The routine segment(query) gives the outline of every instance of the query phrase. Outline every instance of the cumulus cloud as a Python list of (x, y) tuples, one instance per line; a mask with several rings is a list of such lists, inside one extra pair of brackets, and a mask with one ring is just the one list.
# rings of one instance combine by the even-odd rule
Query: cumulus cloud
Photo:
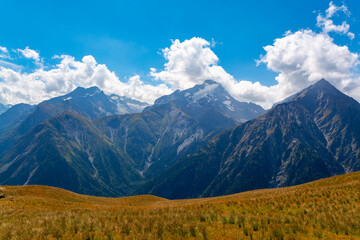
[[(113, 93), (150, 103), (162, 95), (168, 94), (177, 89), (183, 90), (202, 83), (207, 79), (211, 79), (221, 83), (228, 92), (235, 98), (241, 101), (253, 102), (261, 105), (265, 108), (269, 108), (276, 102), (280, 101), (323, 78), (325, 78), (338, 88), (356, 99), (360, 101), (360, 77), (357, 70), (360, 60), (358, 54), (350, 51), (348, 47), (338, 45), (328, 33), (333, 32), (350, 35), (348, 24), (334, 25), (331, 19), (337, 12), (349, 13), (345, 5), (338, 7), (331, 2), (324, 15), (318, 14), (318, 24), (323, 30), (319, 33), (309, 29), (293, 32), (289, 31), (283, 36), (274, 40), (273, 44), (264, 47), (265, 53), (256, 63), (263, 64), (270, 70), (278, 73), (275, 79), (277, 84), (270, 86), (265, 86), (258, 82), (252, 82), (244, 80), (237, 80), (218, 65), (219, 59), (212, 50), (214, 44), (202, 38), (196, 37), (184, 41), (174, 40), (170, 47), (163, 49), (162, 53), (166, 61), (163, 68), (159, 70), (151, 67), (149, 75), (158, 81), (159, 85), (144, 84), (138, 75), (129, 78), (124, 82), (120, 81), (118, 77), (103, 64), (99, 64), (92, 56), (86, 56), (79, 62), (69, 55), (53, 56), (60, 61), (54, 68), (45, 69), (39, 64), (39, 68), (30, 73), (23, 73), (18, 69), (14, 69), (0, 64), (0, 103), (13, 104), (21, 102), (32, 103), (37, 103), (43, 100), (70, 92), (78, 86), (86, 87), (97, 86), (109, 94)], [(24, 56), (37, 62), (43, 63), (39, 53), (28, 48), (18, 51)], [(5, 48), (0, 48), (0, 53), (9, 51)]]
[(36, 62), (35, 63), (40, 65), (42, 61), (38, 52), (32, 49), (31, 50), (28, 46), (24, 49), (17, 49), (18, 52), (26, 58), (31, 59), (32, 59)]
[(324, 17), (321, 13), (318, 14), (317, 19), (317, 26), (321, 28), (322, 28), (323, 32), (327, 33), (330, 32), (334, 32), (338, 33), (345, 34), (351, 39), (354, 39), (355, 35), (351, 32), (349, 32), (350, 26), (346, 21), (344, 21), (339, 25), (334, 24), (333, 20), (331, 19), (336, 13), (341, 12), (345, 13), (347, 15), (351, 14), (346, 6), (347, 5), (337, 6), (332, 2), (329, 2), (329, 7), (326, 11), (326, 13)]
[(266, 53), (258, 62), (258, 64), (265, 64), (268, 69), (279, 73), (275, 80), (279, 83), (270, 87), (261, 85), (259, 82), (253, 83), (245, 80), (237, 81), (218, 64), (218, 59), (214, 52), (210, 49), (210, 43), (201, 38), (193, 38), (182, 42), (175, 40), (170, 47), (163, 50), (163, 54), (167, 61), (162, 71), (156, 71), (156, 69), (151, 69), (151, 75), (157, 79), (163, 81), (168, 84), (174, 89), (185, 89), (201, 83), (207, 79), (211, 79), (220, 82), (232, 96), (241, 101), (250, 101), (261, 105), (266, 108), (271, 107), (272, 104), (314, 83), (324, 77), (341, 90), (356, 97), (354, 94), (360, 85), (352, 70), (359, 64), (359, 55), (350, 51), (346, 46), (339, 46), (335, 44), (333, 39), (325, 33), (316, 33), (311, 30), (302, 30), (294, 33), (287, 32), (285, 36), (274, 41), (274, 44), (264, 47)]
[[(163, 81), (170, 85), (176, 89), (185, 89), (193, 86), (197, 83), (202, 83), (206, 77), (214, 78), (214, 70), (217, 66), (218, 58), (215, 54), (209, 47), (210, 43), (204, 39), (195, 37), (182, 43), (178, 40), (173, 41), (171, 46), (162, 50), (163, 54), (167, 62), (164, 66), (166, 68), (162, 71), (156, 73), (156, 69), (151, 69), (151, 76)], [(221, 78), (225, 76), (218, 76)]]
[(3, 52), (8, 52), (7, 48), (5, 47), (0, 46), (0, 51)]
[(7, 104), (14, 104), (23, 102), (33, 104), (35, 104), (47, 99), (67, 93), (79, 86), (86, 87), (97, 86), (103, 90), (108, 94), (116, 94), (132, 98), (150, 103), (162, 95), (171, 93), (171, 90), (164, 84), (160, 84), (156, 86), (145, 84), (141, 81), (139, 76), (135, 76), (129, 79), (127, 83), (121, 82), (118, 77), (103, 64), (98, 64), (92, 55), (83, 57), (82, 61), (76, 61), (73, 57), (66, 55), (54, 56), (61, 61), (54, 68), (47, 70), (40, 68), (31, 73), (25, 73), (1, 66), (0, 69), (0, 96), (0, 102)]
[(0, 58), (4, 59), (9, 58), (10, 58), (9, 52), (7, 48), (5, 47), (0, 46)]
[(316, 33), (311, 30), (303, 30), (293, 33), (288, 32), (283, 38), (276, 39), (273, 44), (263, 48), (267, 52), (258, 63), (264, 63), (271, 70), (279, 73), (275, 80), (279, 83), (273, 87), (276, 91), (277, 101), (280, 97), (284, 97), (310, 85), (322, 78), (326, 79), (334, 85), (347, 93), (350, 93), (350, 86), (359, 90), (360, 84), (353, 70), (359, 65), (359, 55), (350, 51), (347, 46), (340, 46), (334, 43), (334, 40), (328, 35), (324, 33)]
[(339, 7), (330, 2), (329, 6), (324, 17), (319, 13), (318, 18), (318, 23), (322, 28), (323, 32), (317, 33), (311, 30), (300, 30), (293, 33), (289, 31), (282, 37), (274, 40), (273, 44), (264, 47), (266, 54), (259, 59), (256, 64), (265, 64), (269, 70), (279, 73), (276, 78), (277, 84), (269, 87), (262, 85), (258, 82), (253, 83), (245, 80), (237, 80), (218, 65), (218, 58), (212, 50), (209, 42), (201, 38), (194, 38), (181, 42), (175, 39), (170, 47), (163, 50), (163, 55), (167, 61), (161, 71), (151, 69), (151, 76), (166, 83), (175, 89), (185, 89), (201, 83), (207, 79), (211, 79), (220, 82), (231, 95), (241, 101), (250, 101), (261, 105), (266, 108), (271, 107), (273, 103), (280, 101), (288, 96), (297, 92), (321, 79), (325, 78), (342, 91), (360, 100), (360, 79), (355, 70), (359, 64), (359, 55), (350, 51), (347, 46), (337, 45), (327, 33), (331, 31), (346, 34), (351, 37), (353, 33), (349, 33), (349, 25), (345, 22), (341, 25), (334, 25), (330, 18), (339, 11), (350, 14), (345, 5)]
[(9, 61), (13, 59), (11, 58), (9, 50), (5, 47), (0, 46), (0, 66), (2, 66), (14, 69), (21, 69), (21, 66), (18, 65), (11, 62)]
[(258, 82), (254, 83), (247, 81), (236, 81), (233, 76), (226, 72), (222, 67), (218, 65), (218, 58), (214, 52), (210, 49), (211, 43), (202, 38), (194, 37), (194, 38), (181, 42), (177, 40), (172, 41), (172, 45), (170, 47), (163, 50), (163, 54), (167, 62), (166, 62), (162, 71), (157, 71), (153, 68), (150, 73), (155, 79), (160, 80), (171, 86), (172, 89), (178, 89), (183, 90), (194, 86), (194, 85), (203, 83), (205, 80), (210, 79), (221, 83), (227, 91), (240, 101), (250, 101), (255, 102), (267, 107), (271, 106), (268, 100), (272, 98), (273, 93), (269, 91), (268, 87), (262, 85)]
[(4, 47), (0, 46), (0, 52), (3, 53), (8, 53), (8, 51), (6, 47)]
[(275, 39), (273, 44), (264, 47), (266, 53), (257, 63), (266, 65), (268, 69), (279, 73), (275, 80), (279, 83), (268, 88), (276, 93), (273, 101), (277, 101), (302, 89), (314, 83), (320, 79), (325, 78), (342, 91), (360, 101), (360, 80), (357, 68), (360, 61), (359, 54), (351, 52), (347, 46), (342, 46), (335, 43), (333, 38), (329, 36), (328, 32), (334, 32), (347, 35), (353, 40), (354, 34), (348, 31), (350, 27), (345, 21), (340, 25), (335, 25), (331, 19), (336, 13), (342, 12), (349, 16), (350, 12), (345, 5), (337, 6), (330, 1), (329, 7), (325, 12), (325, 17), (320, 13), (317, 17), (317, 26), (322, 27), (322, 32), (318, 33), (308, 29), (298, 31), (293, 33), (289, 31), (281, 38)]

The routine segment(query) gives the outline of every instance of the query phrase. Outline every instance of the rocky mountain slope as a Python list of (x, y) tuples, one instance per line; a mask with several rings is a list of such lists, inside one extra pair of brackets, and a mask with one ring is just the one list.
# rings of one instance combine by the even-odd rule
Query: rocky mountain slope
[(88, 120), (82, 116), (66, 111), (36, 126), (21, 138), (13, 148), (0, 160), (0, 185), (18, 185), (39, 184), (60, 187), (77, 192), (84, 192), (92, 195), (115, 196), (127, 196), (135, 184), (142, 179), (126, 156), (118, 149)]

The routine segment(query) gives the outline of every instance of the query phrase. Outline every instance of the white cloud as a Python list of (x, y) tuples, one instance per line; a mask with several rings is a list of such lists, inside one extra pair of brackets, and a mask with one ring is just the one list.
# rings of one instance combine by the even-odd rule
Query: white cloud
[(282, 98), (291, 94), (314, 83), (320, 79), (325, 78), (338, 88), (342, 90), (346, 93), (351, 94), (349, 87), (360, 89), (360, 83), (355, 75), (354, 70), (359, 63), (359, 55), (350, 51), (347, 46), (340, 46), (335, 44), (333, 39), (325, 33), (316, 33), (310, 30), (302, 30), (294, 33), (287, 33), (283, 38), (275, 39), (274, 44), (264, 47), (266, 55), (262, 57), (259, 63), (264, 63), (270, 70), (280, 73), (276, 78), (278, 85), (274, 86), (276, 89), (276, 100), (280, 100), (279, 97)]
[(276, 39), (272, 45), (264, 47), (266, 54), (259, 59), (258, 64), (264, 64), (271, 70), (279, 73), (276, 78), (277, 84), (273, 86), (263, 86), (259, 82), (253, 83), (245, 80), (237, 81), (218, 64), (218, 56), (210, 49), (211, 43), (201, 38), (194, 38), (181, 42), (175, 39), (170, 47), (163, 50), (163, 54), (167, 61), (162, 72), (152, 68), (149, 74), (162, 83), (156, 86), (143, 83), (138, 75), (129, 78), (127, 82), (121, 82), (118, 77), (103, 64), (98, 64), (93, 56), (85, 56), (81, 61), (77, 61), (72, 57), (67, 55), (53, 56), (61, 62), (50, 70), (38, 69), (31, 73), (24, 73), (4, 67), (0, 67), (0, 94), (0, 102), (7, 104), (13, 104), (21, 102), (32, 103), (37, 103), (49, 98), (61, 95), (70, 92), (78, 86), (86, 87), (97, 86), (102, 89), (108, 94), (114, 93), (150, 103), (162, 95), (169, 94), (176, 89), (186, 89), (210, 79), (220, 82), (230, 94), (240, 101), (252, 101), (268, 109), (274, 103), (312, 84), (324, 77), (341, 90), (359, 100), (360, 96), (360, 77), (354, 74), (354, 70), (359, 63), (359, 55), (351, 52), (346, 46), (336, 45), (331, 37), (325, 33), (316, 33), (310, 30), (302, 30), (294, 33), (288, 32), (282, 38)]
[(23, 49), (17, 49), (18, 52), (22, 54), (25, 58), (32, 59), (34, 60), (36, 64), (41, 64), (42, 61), (38, 52), (34, 50), (31, 49), (27, 46), (26, 48), (22, 50)]
[(351, 52), (347, 46), (341, 46), (336, 44), (333, 39), (327, 34), (330, 32), (345, 34), (352, 40), (355, 35), (349, 31), (350, 27), (345, 21), (340, 25), (335, 25), (331, 19), (338, 11), (350, 16), (349, 11), (345, 5), (337, 6), (330, 1), (329, 7), (325, 12), (325, 16), (318, 14), (317, 19), (317, 26), (322, 28), (322, 33), (317, 33), (311, 30), (302, 30), (292, 33), (289, 31), (281, 38), (275, 39), (274, 44), (264, 47), (266, 53), (257, 64), (264, 63), (270, 70), (280, 73), (276, 78), (278, 84), (269, 88), (277, 92), (274, 99), (277, 101), (306, 87), (322, 78), (326, 79), (342, 91), (360, 101), (360, 79), (357, 70), (359, 63), (359, 54)]
[(155, 86), (144, 84), (137, 75), (131, 78), (128, 83), (121, 82), (118, 77), (103, 64), (98, 64), (93, 56), (85, 56), (81, 61), (77, 61), (71, 56), (64, 55), (55, 57), (61, 60), (55, 68), (48, 70), (38, 69), (31, 73), (24, 73), (0, 66), (0, 94), (0, 102), (7, 104), (14, 104), (23, 102), (33, 104), (35, 104), (47, 99), (67, 93), (79, 86), (86, 87), (97, 86), (102, 89), (105, 93), (110, 94), (114, 93), (123, 96), (125, 96), (150, 103), (162, 95), (171, 93), (171, 90), (164, 84)]
[(161, 72), (151, 68), (150, 75), (165, 82), (175, 89), (185, 89), (201, 83), (208, 78), (219, 82), (237, 99), (241, 101), (250, 101), (261, 105), (266, 108), (271, 107), (273, 103), (281, 100), (293, 94), (323, 78), (325, 78), (342, 91), (360, 100), (360, 85), (359, 76), (355, 74), (359, 61), (359, 55), (350, 51), (347, 46), (340, 46), (334, 43), (334, 39), (327, 34), (332, 31), (346, 34), (353, 40), (354, 34), (349, 31), (350, 26), (345, 22), (336, 26), (330, 18), (340, 11), (346, 14), (350, 14), (345, 4), (339, 7), (330, 2), (325, 17), (319, 14), (317, 18), (317, 23), (322, 29), (323, 33), (317, 33), (311, 30), (301, 30), (294, 33), (289, 31), (281, 38), (275, 39), (274, 44), (264, 47), (266, 53), (257, 63), (266, 65), (268, 69), (279, 73), (276, 78), (277, 84), (269, 87), (262, 85), (258, 82), (254, 83), (242, 80), (238, 82), (220, 66), (218, 66), (218, 58), (212, 50), (209, 42), (201, 38), (194, 38), (181, 42), (175, 39), (170, 47), (163, 50), (163, 54), (167, 62)]
[(7, 53), (8, 53), (8, 51), (6, 47), (4, 47), (0, 46), (0, 52)]
[(140, 80), (140, 76), (139, 75), (135, 75), (129, 79), (128, 83), (123, 83), (120, 87), (120, 84), (117, 88), (117, 93), (120, 95), (126, 96), (146, 102), (151, 103), (152, 103), (158, 98), (164, 95), (168, 95), (174, 91), (170, 89), (164, 84), (160, 84), (155, 86), (149, 84), (145, 84)]
[(340, 11), (341, 11), (346, 14), (349, 15), (350, 13), (346, 5), (343, 5), (339, 7), (340, 6), (336, 6), (332, 1), (329, 3), (329, 7), (326, 11), (326, 16), (327, 18), (331, 18), (334, 14)]
[(13, 69), (21, 70), (22, 66), (20, 66), (16, 64), (6, 61), (0, 59), (0, 66), (2, 66)]
[(151, 69), (150, 75), (165, 82), (175, 89), (185, 89), (193, 86), (197, 83), (201, 83), (207, 78), (214, 78), (213, 73), (212, 73), (218, 61), (218, 57), (214, 53), (209, 47), (210, 43), (203, 39), (194, 37), (192, 39), (181, 42), (178, 40), (173, 41), (171, 47), (163, 49), (163, 54), (167, 62), (164, 70), (160, 72), (156, 72), (156, 69)]
[(7, 48), (5, 47), (0, 46), (0, 58), (3, 59), (10, 58), (9, 52)]
[[(201, 38), (194, 38), (181, 42), (178, 40), (173, 41), (171, 47), (163, 49), (163, 54), (167, 61), (162, 71), (156, 71), (156, 69), (151, 69), (151, 75), (157, 79), (163, 81), (168, 84), (174, 89), (185, 89), (201, 83), (207, 79), (211, 79), (220, 82), (232, 96), (241, 101), (250, 101), (261, 105), (266, 108), (271, 107), (273, 103), (281, 100), (314, 83), (322, 78), (325, 78), (337, 87), (347, 93), (355, 97), (360, 100), (360, 83), (353, 71), (359, 63), (359, 55), (350, 51), (346, 46), (340, 46), (335, 44), (333, 39), (325, 33), (316, 33), (310, 30), (302, 30), (294, 33), (288, 31), (284, 37), (275, 40), (273, 45), (264, 47), (266, 53), (258, 62), (258, 64), (266, 64), (267, 68), (280, 74), (276, 78), (277, 84), (269, 87), (261, 85), (259, 82), (254, 83), (242, 80), (238, 81), (220, 66), (218, 66), (218, 59), (214, 52), (210, 49), (210, 43)], [(359, 91), (359, 97), (355, 94)]]
[(350, 39), (354, 39), (355, 35), (351, 32), (349, 32), (350, 26), (346, 21), (344, 21), (339, 25), (334, 24), (333, 20), (331, 18), (338, 12), (342, 12), (348, 15), (350, 14), (350, 13), (345, 5), (339, 6), (341, 7), (337, 6), (331, 2), (330, 1), (329, 7), (326, 11), (326, 13), (324, 17), (321, 13), (318, 14), (317, 19), (317, 26), (321, 28), (322, 28), (323, 32), (327, 33), (330, 32), (335, 32), (337, 33), (346, 34)]
[(194, 86), (194, 85), (203, 83), (206, 79), (211, 79), (221, 83), (227, 91), (240, 101), (252, 101), (267, 107), (271, 106), (270, 100), (274, 94), (270, 92), (268, 87), (262, 86), (259, 82), (253, 83), (246, 81), (237, 81), (219, 65), (218, 67), (218, 58), (214, 52), (210, 49), (211, 43), (201, 38), (194, 37), (192, 39), (181, 42), (178, 40), (173, 41), (171, 47), (163, 49), (163, 54), (167, 62), (164, 66), (164, 70), (160, 71), (156, 71), (156, 69), (150, 69), (150, 73), (155, 79), (163, 81), (171, 86), (172, 89), (178, 89), (183, 90)]
[[(12, 59), (10, 55), (9, 50), (5, 47), (0, 46), (0, 66), (9, 67), (7, 68), (17, 69), (17, 70), (21, 69), (21, 66), (18, 65), (11, 62), (9, 61), (12, 60)], [(2, 60), (5, 59), (7, 60)]]
[[(76, 61), (73, 57), (65, 55), (53, 57), (60, 60), (60, 63), (50, 70), (40, 68), (31, 73), (23, 73), (0, 64), (0, 96), (0, 103), (13, 104), (21, 102), (36, 103), (46, 99), (70, 92), (78, 86), (86, 87), (97, 86), (102, 89), (108, 94), (114, 93), (150, 103), (162, 95), (168, 94), (177, 89), (183, 90), (210, 79), (220, 82), (233, 97), (241, 101), (255, 102), (268, 109), (275, 102), (280, 101), (323, 78), (325, 78), (338, 88), (356, 99), (360, 101), (360, 77), (356, 70), (359, 64), (359, 55), (350, 51), (347, 46), (338, 46), (328, 34), (331, 23), (327, 28), (324, 24), (322, 33), (317, 33), (311, 30), (300, 30), (293, 33), (289, 31), (282, 37), (274, 40), (273, 44), (264, 47), (265, 53), (257, 63), (266, 65), (268, 69), (278, 73), (276, 78), (277, 84), (270, 86), (265, 86), (258, 82), (253, 83), (245, 80), (237, 80), (218, 65), (219, 59), (212, 50), (213, 44), (201, 38), (195, 37), (186, 41), (174, 40), (170, 46), (162, 51), (166, 61), (162, 70), (150, 69), (150, 76), (159, 81), (158, 85), (154, 86), (141, 81), (138, 75), (129, 78), (127, 82), (123, 82), (103, 64), (98, 64), (93, 56), (86, 56), (80, 61)], [(322, 18), (329, 20), (339, 11), (349, 14), (345, 5), (338, 7), (331, 2), (324, 17), (319, 14)], [(38, 52), (27, 48), (20, 51), (25, 56), (38, 62), (42, 61)], [(343, 29), (339, 33), (350, 34), (348, 25), (333, 25)]]

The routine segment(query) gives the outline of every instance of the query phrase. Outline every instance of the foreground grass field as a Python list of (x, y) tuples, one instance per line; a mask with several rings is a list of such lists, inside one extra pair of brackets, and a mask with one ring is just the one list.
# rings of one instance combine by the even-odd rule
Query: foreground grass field
[(353, 173), (321, 180), (303, 185), (280, 189), (259, 190), (221, 197), (213, 198), (171, 201), (153, 196), (141, 196), (122, 198), (103, 198), (80, 195), (57, 188), (41, 186), (30, 186), (16, 187), (4, 186), (0, 188), (0, 195), (8, 196), (0, 199), (0, 239), (180, 239), (184, 238), (203, 239), (360, 239), (360, 173)]

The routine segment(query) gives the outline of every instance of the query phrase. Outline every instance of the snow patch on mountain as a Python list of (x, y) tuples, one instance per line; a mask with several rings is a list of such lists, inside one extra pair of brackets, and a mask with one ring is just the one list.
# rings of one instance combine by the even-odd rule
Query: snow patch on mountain
[(210, 95), (211, 96), (213, 91), (218, 87), (221, 85), (219, 84), (206, 84), (203, 89), (201, 89), (197, 92), (193, 94), (192, 99), (193, 97), (193, 100), (197, 101), (202, 98), (206, 97)]
[(188, 130), (189, 126), (188, 120), (183, 117), (185, 116), (180, 116), (178, 120), (178, 121), (174, 127), (174, 135), (172, 143), (172, 145), (175, 145), (182, 137)]
[(143, 110), (145, 106), (141, 106), (138, 104), (133, 103), (129, 102), (128, 101), (127, 105), (132, 108), (134, 109)]
[(28, 184), (30, 180), (33, 176), (38, 168), (38, 166), (34, 169), (33, 170), (30, 174), (27, 180), (27, 181), (23, 184), (26, 185)]
[(108, 128), (108, 129), (110, 136), (109, 138), (111, 142), (114, 142), (115, 140), (115, 138), (118, 132), (118, 129)]
[(94, 164), (94, 158), (92, 154), (91, 154), (89, 149), (86, 149), (85, 152), (86, 152), (88, 156), (88, 160), (89, 160), (94, 170), (94, 172), (92, 176), (95, 177), (99, 176), (98, 175), (98, 171)]
[(231, 111), (235, 111), (234, 107), (231, 105), (231, 101), (224, 101), (223, 104)]
[(4, 164), (0, 167), (0, 173), (2, 173), (6, 171), (20, 156), (19, 154), (18, 156), (8, 163)]
[(196, 132), (189, 137), (184, 140), (182, 144), (178, 147), (177, 152), (178, 155), (182, 150), (188, 146), (195, 140), (202, 138), (204, 133), (203, 129), (199, 128), (198, 128)]

